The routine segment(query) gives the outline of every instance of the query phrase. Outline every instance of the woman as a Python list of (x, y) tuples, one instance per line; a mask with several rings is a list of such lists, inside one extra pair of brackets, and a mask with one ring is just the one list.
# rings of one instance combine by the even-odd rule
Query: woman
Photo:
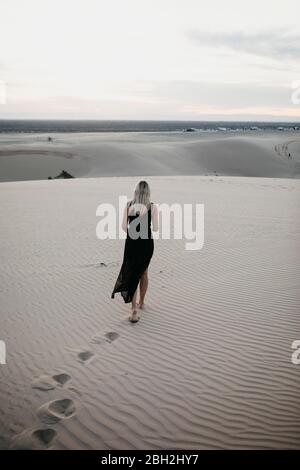
[[(111, 297), (114, 298), (115, 293), (120, 292), (126, 304), (132, 302), (132, 312), (128, 319), (132, 322), (136, 322), (140, 319), (137, 308), (143, 309), (145, 296), (148, 286), (148, 267), (154, 251), (154, 245), (151, 228), (151, 220), (152, 222), (152, 231), (158, 231), (158, 211), (156, 206), (150, 200), (150, 189), (147, 181), (140, 181), (137, 185), (134, 191), (133, 199), (127, 203), (124, 211), (122, 225), (123, 230), (127, 233), (122, 266), (113, 290)], [(139, 286), (140, 296), (138, 304), (136, 299), (138, 287)]]

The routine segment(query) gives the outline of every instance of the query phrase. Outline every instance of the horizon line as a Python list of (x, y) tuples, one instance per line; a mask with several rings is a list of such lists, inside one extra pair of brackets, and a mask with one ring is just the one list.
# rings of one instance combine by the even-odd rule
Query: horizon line
[[(13, 121), (20, 120), (24, 121), (28, 120), (35, 121), (47, 121), (51, 120), (56, 121), (105, 121), (105, 122), (109, 121), (114, 122), (118, 121), (131, 122), (195, 122), (234, 122), (249, 123), (253, 122), (258, 123), (260, 122), (265, 123), (282, 123), (286, 124), (291, 123), (300, 123), (300, 119), (298, 120), (284, 121), (276, 120), (264, 120), (258, 119), (252, 120), (244, 119), (246, 120), (236, 119), (200, 119), (202, 120), (196, 119), (140, 119), (142, 118), (134, 119), (121, 119), (113, 118), (115, 119), (95, 118), (55, 118), (51, 117), (47, 118), (29, 117), (19, 117), (21, 118), (13, 117), (15, 118), (7, 117), (0, 117), (0, 121)], [(282, 119), (285, 119), (283, 115)]]

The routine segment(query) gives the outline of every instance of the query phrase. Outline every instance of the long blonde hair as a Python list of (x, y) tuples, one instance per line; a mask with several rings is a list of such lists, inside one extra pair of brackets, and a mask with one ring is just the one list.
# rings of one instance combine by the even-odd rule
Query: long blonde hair
[(129, 209), (131, 213), (135, 213), (135, 212), (139, 211), (141, 215), (146, 212), (147, 212), (150, 206), (150, 189), (149, 185), (146, 181), (142, 180), (137, 183), (137, 184), (134, 191), (133, 197), (131, 201), (130, 209)]

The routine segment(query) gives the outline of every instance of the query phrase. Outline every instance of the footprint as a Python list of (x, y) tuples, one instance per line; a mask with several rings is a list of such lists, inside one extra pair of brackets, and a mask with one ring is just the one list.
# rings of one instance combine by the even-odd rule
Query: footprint
[(56, 431), (50, 428), (44, 428), (46, 429), (28, 430), (24, 431), (14, 437), (11, 444), (9, 448), (15, 450), (40, 450), (47, 449), (50, 447), (57, 435)]
[(114, 332), (108, 332), (104, 334), (103, 333), (99, 333), (92, 338), (91, 342), (95, 344), (100, 344), (109, 342), (110, 343), (117, 339), (120, 335), (118, 333)]
[(73, 399), (60, 399), (62, 400), (57, 400), (49, 402), (41, 406), (38, 410), (38, 415), (41, 421), (47, 424), (54, 424), (62, 420), (72, 417), (76, 413), (76, 408)]
[(71, 380), (71, 376), (70, 376), (66, 373), (61, 373), (53, 376), (53, 378), (56, 382), (62, 386), (63, 386), (68, 382)]
[(108, 331), (107, 333), (103, 333), (103, 332), (97, 334), (91, 339), (91, 343), (97, 344), (110, 343), (111, 343), (120, 337), (119, 333), (117, 333), (114, 331)]
[(91, 361), (94, 357), (95, 356), (93, 352), (89, 351), (81, 351), (83, 352), (79, 352), (77, 357), (81, 363), (86, 363)]
[(34, 380), (32, 384), (32, 388), (37, 389), (44, 391), (52, 390), (58, 387), (62, 387), (68, 383), (71, 379), (71, 375), (70, 377), (67, 373), (59, 373), (61, 374), (56, 374), (52, 376), (48, 375), (42, 375)]
[(104, 335), (108, 342), (110, 342), (110, 343), (117, 339), (119, 336), (119, 334), (115, 332), (106, 332), (108, 333), (104, 333), (106, 334)]

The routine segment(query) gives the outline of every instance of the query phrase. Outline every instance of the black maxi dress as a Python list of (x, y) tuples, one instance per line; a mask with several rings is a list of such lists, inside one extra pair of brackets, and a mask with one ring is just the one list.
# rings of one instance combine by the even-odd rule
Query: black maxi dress
[[(140, 280), (143, 273), (148, 267), (154, 251), (154, 244), (151, 227), (151, 216), (152, 202), (147, 212), (140, 216), (139, 211), (134, 215), (128, 215), (128, 220), (127, 235), (125, 243), (124, 253), (122, 265), (110, 298), (114, 298), (115, 293), (120, 292), (126, 304), (127, 303), (131, 302)], [(140, 232), (140, 237), (130, 237), (130, 227), (132, 223), (134, 224), (136, 232)], [(132, 222), (139, 217), (141, 218), (133, 223)], [(131, 203), (129, 203), (128, 208), (130, 207)]]

